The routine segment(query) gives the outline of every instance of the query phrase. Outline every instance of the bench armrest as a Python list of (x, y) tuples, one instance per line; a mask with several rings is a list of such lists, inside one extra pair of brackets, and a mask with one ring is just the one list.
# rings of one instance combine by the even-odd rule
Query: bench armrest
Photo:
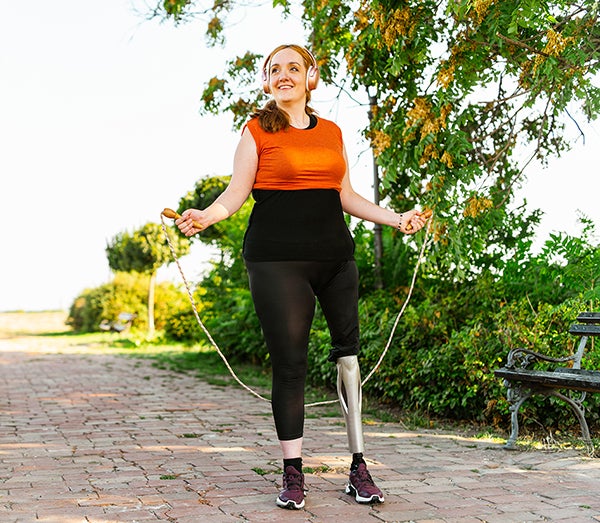
[(544, 354), (525, 348), (515, 348), (510, 351), (507, 359), (506, 368), (526, 368), (535, 362), (542, 361), (556, 363), (563, 363), (575, 360), (576, 355), (572, 355), (558, 358), (548, 356)]

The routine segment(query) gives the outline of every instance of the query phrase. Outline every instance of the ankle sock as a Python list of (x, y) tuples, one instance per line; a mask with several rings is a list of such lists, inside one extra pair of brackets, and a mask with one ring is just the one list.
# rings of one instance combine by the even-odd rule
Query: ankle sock
[(299, 457), (298, 458), (284, 459), (283, 461), (283, 465), (284, 471), (285, 473), (285, 469), (289, 466), (293, 466), (298, 472), (302, 473), (302, 459), (303, 458)]
[(366, 465), (366, 463), (363, 458), (363, 454), (361, 453), (354, 453), (352, 456), (352, 461), (350, 469), (351, 471), (355, 471), (361, 463)]

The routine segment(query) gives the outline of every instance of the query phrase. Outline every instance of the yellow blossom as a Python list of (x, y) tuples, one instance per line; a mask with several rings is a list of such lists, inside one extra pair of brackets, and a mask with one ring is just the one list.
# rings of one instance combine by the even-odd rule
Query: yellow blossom
[(429, 103), (426, 98), (419, 97), (413, 100), (413, 106), (407, 113), (407, 126), (410, 127), (415, 124), (419, 122), (419, 120), (424, 120), (430, 117), (431, 113), (431, 107)]
[(452, 58), (443, 63), (441, 68), (437, 76), (437, 80), (438, 84), (444, 88), (446, 88), (451, 84), (454, 79), (455, 66)]
[(428, 144), (425, 148), (419, 162), (421, 166), (425, 165), (429, 160), (434, 159), (438, 159), (439, 155), (436, 149), (435, 144)]
[(388, 12), (380, 10), (374, 12), (374, 25), (381, 33), (383, 42), (389, 50), (398, 41), (399, 37), (407, 38), (411, 38), (417, 26), (416, 16), (411, 11), (409, 7), (398, 9)]
[(406, 121), (406, 126), (407, 130), (404, 136), (404, 141), (414, 138), (414, 126), (420, 125), (420, 140), (431, 134), (437, 134), (442, 128), (446, 128), (447, 118), (451, 111), (452, 107), (449, 103), (440, 110), (440, 116), (436, 117), (432, 110), (430, 103), (426, 98), (419, 97), (413, 100), (413, 107), (407, 112)]
[(475, 217), (493, 206), (493, 202), (489, 198), (481, 196), (473, 195), (468, 201), (463, 214), (466, 217)]
[(443, 245), (447, 245), (448, 241), (446, 235), (447, 231), (447, 227), (444, 223), (434, 222), (433, 233), (433, 238), (436, 243), (439, 242)]
[(371, 131), (371, 144), (373, 148), (375, 156), (381, 155), (384, 151), (390, 147), (391, 143), (391, 137), (383, 131), (377, 130)]
[(547, 30), (547, 43), (543, 50), (547, 54), (551, 56), (559, 56), (565, 49), (573, 39), (572, 37), (565, 37), (551, 29)]
[(565, 37), (552, 29), (549, 29), (546, 34), (547, 40), (546, 44), (543, 49), (541, 55), (535, 57), (533, 67), (533, 74), (542, 65), (547, 58), (547, 56), (558, 57), (574, 39), (573, 37)]
[(364, 7), (360, 6), (362, 7), (355, 11), (354, 16), (356, 21), (355, 26), (356, 31), (361, 31), (370, 25), (371, 22)]
[(474, 0), (472, 5), (475, 12), (475, 16), (474, 17), (477, 24), (481, 24), (485, 18), (489, 10), (490, 5), (495, 1), (493, 0)]
[(443, 163), (449, 168), (453, 168), (453, 157), (446, 151), (444, 151), (440, 160)]

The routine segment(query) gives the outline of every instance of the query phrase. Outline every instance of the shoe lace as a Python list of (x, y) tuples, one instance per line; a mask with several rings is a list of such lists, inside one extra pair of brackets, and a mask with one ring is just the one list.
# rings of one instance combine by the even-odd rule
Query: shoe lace
[(284, 473), (285, 488), (288, 490), (303, 490), (302, 483), (303, 483), (301, 474), (290, 474)]
[(365, 484), (366, 483), (370, 485), (374, 485), (374, 482), (369, 472), (366, 468), (367, 467), (360, 467), (355, 471), (355, 475), (359, 481), (363, 484)]

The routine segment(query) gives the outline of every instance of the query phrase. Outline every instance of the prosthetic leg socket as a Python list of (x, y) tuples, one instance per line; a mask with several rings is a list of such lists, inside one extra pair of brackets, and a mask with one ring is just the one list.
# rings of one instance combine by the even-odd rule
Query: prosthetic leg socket
[(349, 447), (351, 453), (364, 453), (364, 445), (362, 427), (362, 395), (360, 371), (356, 355), (339, 357), (336, 364), (338, 373), (337, 384), (337, 389), (340, 402), (346, 425)]

